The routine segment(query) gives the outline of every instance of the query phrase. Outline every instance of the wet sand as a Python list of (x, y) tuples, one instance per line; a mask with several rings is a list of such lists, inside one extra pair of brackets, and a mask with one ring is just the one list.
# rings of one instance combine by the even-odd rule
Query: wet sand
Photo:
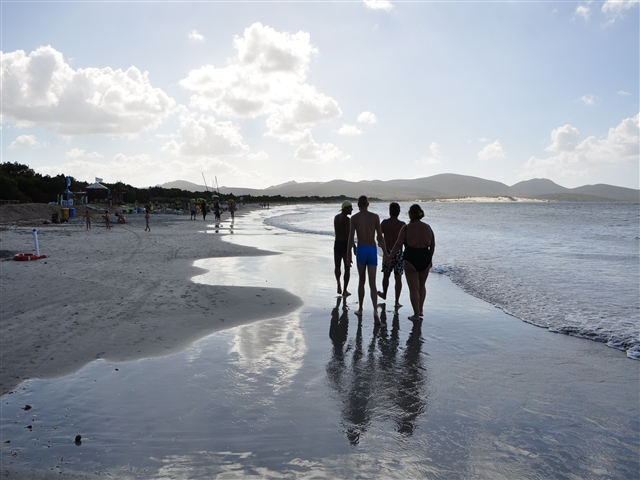
[[(127, 361), (170, 354), (182, 350), (195, 341), (213, 332), (261, 319), (280, 316), (299, 307), (300, 299), (283, 290), (272, 289), (261, 299), (250, 289), (197, 285), (188, 280), (198, 272), (192, 263), (199, 258), (266, 255), (271, 253), (219, 241), (220, 237), (205, 235), (206, 226), (213, 223), (213, 216), (191, 221), (188, 215), (151, 215), (151, 232), (144, 232), (144, 215), (128, 215), (128, 223), (106, 230), (104, 224), (94, 219), (92, 230), (86, 231), (83, 223), (61, 225), (5, 226), (1, 233), (0, 250), (16, 253), (34, 252), (32, 228), (37, 228), (40, 252), (48, 258), (30, 262), (17, 262), (8, 258), (1, 261), (0, 394), (7, 394), (22, 381), (33, 378), (55, 378), (75, 372), (91, 361), (101, 358), (111, 361)], [(222, 229), (228, 231), (230, 224), (228, 214), (223, 217)], [(246, 209), (238, 214), (235, 224), (240, 225)]]
[[(524, 323), (461, 291), (441, 274), (429, 278), (425, 321), (417, 325), (407, 320), (408, 306), (396, 312), (384, 307), (385, 326), (375, 328), (368, 298), (361, 323), (355, 316), (355, 294), (344, 302), (335, 296), (330, 237), (285, 233), (262, 227), (256, 211), (233, 234), (225, 236), (223, 251), (252, 251), (251, 246), (283, 254), (238, 259), (230, 256), (198, 260), (192, 287), (244, 291), (243, 304), (258, 300), (265, 310), (271, 307), (273, 291), (285, 291), (304, 302), (276, 318), (247, 324), (202, 338), (178, 353), (128, 363), (104, 357), (73, 374), (54, 380), (30, 380), (3, 398), (3, 439), (12, 443), (2, 445), (3, 476), (9, 478), (17, 472), (62, 478), (249, 478), (638, 478), (639, 363), (626, 358), (624, 353), (590, 341), (554, 334)], [(82, 446), (73, 445), (75, 434), (83, 434)], [(353, 273), (350, 290), (355, 293), (358, 276)], [(405, 286), (400, 303), (409, 304)], [(206, 241), (224, 232), (211, 230)]]

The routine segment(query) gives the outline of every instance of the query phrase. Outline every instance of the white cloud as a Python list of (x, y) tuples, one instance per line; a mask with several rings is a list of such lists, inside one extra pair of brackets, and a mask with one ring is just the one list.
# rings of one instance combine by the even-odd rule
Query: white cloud
[(204, 41), (205, 39), (205, 37), (196, 30), (194, 29), (189, 32), (188, 37), (190, 40), (197, 41)]
[(504, 159), (506, 156), (506, 154), (499, 142), (499, 140), (497, 140), (492, 143), (485, 145), (482, 150), (478, 154), (478, 158), (481, 160), (500, 159)]
[(103, 178), (106, 183), (113, 183), (120, 180), (141, 187), (145, 187), (163, 183), (170, 179), (185, 179), (195, 182), (200, 182), (203, 174), (208, 178), (234, 176), (240, 178), (246, 178), (254, 173), (222, 161), (217, 158), (210, 158), (200, 157), (190, 158), (188, 162), (178, 159), (171, 161), (155, 158), (145, 154), (129, 156), (121, 153), (114, 156), (112, 160), (105, 163), (99, 163), (95, 161), (76, 159), (58, 165), (36, 168), (35, 170), (42, 174), (58, 175), (61, 171), (78, 179), (92, 182), (96, 176)]
[(430, 153), (427, 157), (422, 157), (421, 162), (427, 165), (434, 165), (444, 163), (445, 159), (441, 153), (439, 146), (436, 142), (432, 142), (429, 147)]
[(143, 73), (133, 66), (125, 71), (108, 68), (89, 68), (74, 70), (65, 62), (62, 54), (49, 46), (41, 46), (27, 56), (23, 50), (0, 54), (2, 63), (3, 119), (15, 119), (19, 126), (46, 126), (54, 128), (63, 135), (119, 134), (134, 135), (157, 126), (167, 117), (176, 102), (159, 89), (150, 84), (147, 72)]
[(570, 151), (575, 149), (579, 143), (580, 139), (580, 135), (578, 130), (570, 125), (568, 124), (553, 130), (551, 134), (552, 144), (545, 148), (548, 151)]
[(302, 145), (299, 146), (296, 151), (294, 157), (305, 162), (319, 164), (337, 162), (348, 160), (350, 156), (345, 154), (337, 147), (330, 143), (324, 143), (320, 144), (314, 141), (308, 129), (301, 140)]
[(258, 22), (245, 29), (242, 37), (236, 36), (234, 40), (237, 56), (229, 61), (227, 66), (219, 68), (209, 65), (191, 71), (180, 83), (183, 87), (196, 92), (191, 98), (190, 105), (198, 109), (212, 111), (221, 116), (252, 118), (266, 115), (267, 135), (289, 142), (298, 143), (306, 130), (318, 123), (333, 120), (342, 114), (337, 102), (330, 97), (316, 91), (315, 87), (305, 83), (311, 58), (319, 52), (311, 43), (309, 33), (301, 31), (296, 33), (279, 32)]
[(376, 115), (368, 111), (365, 111), (358, 115), (357, 120), (360, 123), (373, 124), (377, 123), (377, 119)]
[(625, 96), (631, 96), (631, 93), (623, 90), (619, 90), (621, 91), (618, 91), (618, 95)]
[(623, 18), (629, 10), (638, 4), (638, 0), (606, 0), (602, 7), (602, 12), (609, 18), (608, 23), (610, 24), (616, 21), (615, 20)]
[(33, 135), (19, 135), (8, 147), (8, 149), (25, 148), (31, 147), (32, 148), (36, 148), (40, 147), (40, 143), (36, 140), (38, 139)]
[(343, 126), (338, 130), (338, 134), (342, 135), (351, 136), (356, 136), (362, 134), (363, 132), (356, 127), (358, 126), (352, 125), (343, 124)]
[(591, 106), (595, 105), (597, 99), (598, 98), (591, 94), (587, 94), (579, 98), (578, 100), (583, 102), (586, 106)]
[(379, 10), (390, 11), (394, 8), (391, 2), (387, 0), (363, 0), (363, 2), (367, 8), (374, 10)]
[(588, 4), (586, 5), (580, 5), (576, 8), (575, 13), (575, 15), (584, 18), (585, 22), (589, 20), (590, 12), (590, 8)]
[(255, 153), (251, 153), (246, 156), (246, 158), (250, 160), (261, 161), (268, 160), (269, 156), (266, 152), (262, 151), (260, 151)]
[(95, 152), (88, 153), (84, 150), (75, 148), (65, 152), (65, 158), (70, 159), (83, 158), (102, 158), (102, 155), (94, 151)]
[(484, 142), (482, 143), (488, 142), (488, 138), (482, 137), (477, 140), (480, 142)]
[(578, 130), (568, 125), (553, 130), (551, 135), (552, 143), (546, 150), (556, 152), (557, 155), (543, 159), (532, 157), (528, 160), (525, 167), (530, 174), (547, 176), (557, 174), (566, 176), (572, 173), (580, 174), (599, 166), (637, 162), (639, 153), (639, 114), (634, 117), (625, 119), (616, 127), (610, 129), (606, 138), (597, 139), (595, 136), (591, 136), (580, 142)]
[(180, 119), (180, 126), (178, 130), (178, 139), (169, 141), (162, 149), (176, 155), (193, 156), (240, 155), (248, 153), (249, 147), (242, 143), (242, 137), (239, 131), (239, 127), (231, 122), (216, 122), (215, 118), (211, 116), (182, 115)]

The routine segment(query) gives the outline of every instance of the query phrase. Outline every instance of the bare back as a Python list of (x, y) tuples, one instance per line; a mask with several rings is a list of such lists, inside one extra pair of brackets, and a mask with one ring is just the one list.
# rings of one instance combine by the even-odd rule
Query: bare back
[(397, 218), (392, 217), (387, 219), (386, 219), (381, 222), (381, 228), (385, 241), (385, 243), (388, 248), (392, 248), (395, 244), (397, 240), (400, 231), (405, 224), (405, 222), (401, 221)]
[(435, 248), (435, 236), (430, 226), (427, 224), (420, 221), (415, 221), (409, 223), (406, 227), (406, 234), (405, 241), (408, 246), (416, 248), (424, 248), (428, 247)]
[(368, 211), (361, 211), (355, 214), (354, 214), (351, 220), (352, 228), (357, 236), (358, 242), (359, 245), (368, 246), (375, 246), (376, 244), (375, 239), (376, 233), (381, 234), (380, 224), (380, 220), (378, 215)]
[(343, 213), (337, 214), (334, 219), (334, 223), (335, 239), (338, 240), (344, 241), (348, 240), (350, 227), (350, 220), (349, 216)]

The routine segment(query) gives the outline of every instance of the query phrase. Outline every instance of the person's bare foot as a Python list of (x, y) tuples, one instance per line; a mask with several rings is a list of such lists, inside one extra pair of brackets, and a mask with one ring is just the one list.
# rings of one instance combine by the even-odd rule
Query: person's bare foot
[(384, 292), (379, 291), (378, 290), (377, 295), (384, 300), (386, 300), (386, 294), (382, 293)]
[(409, 316), (408, 319), (412, 321), (419, 321), (420, 319), (420, 317), (416, 315), (411, 315), (413, 316)]
[(338, 284), (337, 287), (337, 292), (338, 294), (342, 294), (342, 288), (340, 284)]
[(361, 317), (363, 313), (361, 309), (356, 311), (355, 310), (354, 314), (359, 317)]
[(395, 303), (395, 308), (398, 309), (404, 306), (398, 302)]
[(347, 297), (351, 295), (352, 294), (345, 289), (343, 293), (342, 294), (343, 297)]

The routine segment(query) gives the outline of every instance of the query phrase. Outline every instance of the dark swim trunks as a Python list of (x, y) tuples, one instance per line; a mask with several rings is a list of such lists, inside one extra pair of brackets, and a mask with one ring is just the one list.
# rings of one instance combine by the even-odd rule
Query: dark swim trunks
[(347, 253), (348, 245), (348, 241), (346, 240), (335, 240), (334, 243), (334, 252), (340, 255), (346, 255)]
[(357, 263), (364, 265), (374, 266), (374, 267), (378, 265), (377, 254), (377, 248), (375, 245), (369, 246), (362, 245), (358, 245), (356, 255)]
[[(404, 259), (403, 252), (402, 247), (391, 260), (390, 266), (383, 263), (382, 268), (382, 273), (389, 273), (394, 272), (395, 275), (403, 275), (404, 269)], [(392, 250), (387, 248), (387, 253), (390, 254)]]

